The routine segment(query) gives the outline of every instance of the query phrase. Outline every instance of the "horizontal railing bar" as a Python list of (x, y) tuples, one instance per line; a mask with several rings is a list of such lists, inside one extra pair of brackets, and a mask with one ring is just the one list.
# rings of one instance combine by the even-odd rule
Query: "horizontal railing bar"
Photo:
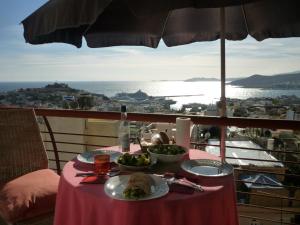
[[(67, 160), (61, 160), (60, 158), (59, 162), (70, 162)], [(55, 162), (57, 160), (53, 159), (49, 158), (51, 159), (47, 159), (50, 161), (54, 161)]]
[[(275, 162), (278, 163), (280, 162), (278, 161), (272, 160), (255, 159), (247, 158), (238, 158), (238, 159), (243, 160), (254, 161), (271, 162)], [(286, 161), (279, 161), (281, 162), (283, 163), (298, 164), (300, 163), (298, 162)], [(77, 152), (71, 152), (63, 151), (59, 151), (57, 152), (64, 153), (69, 153), (80, 154)], [(237, 158), (233, 157), (226, 157), (226, 159), (237, 159)], [(81, 145), (81, 143), (77, 143), (69, 142), (67, 143), (70, 144), (72, 143), (76, 145), (79, 144)], [(63, 143), (61, 142), (55, 142), (58, 143)], [(49, 151), (54, 151), (52, 150), (46, 150)], [(105, 146), (101, 146), (99, 147), (103, 147)], [(47, 142), (49, 141), (44, 141)], [(65, 142), (64, 144), (66, 144)]]
[[(63, 144), (78, 145), (85, 146), (100, 147), (110, 147), (108, 146), (99, 145), (89, 144), (80, 143), (66, 142), (56, 141), (57, 144)], [(44, 140), (44, 142), (49, 143), (51, 143), (51, 141)]]
[(282, 212), (289, 214), (290, 213), (298, 213), (298, 212), (290, 210), (276, 208), (264, 206), (256, 205), (252, 204), (238, 203), (237, 202), (237, 206), (243, 206), (257, 208), (261, 208), (271, 210)]
[(243, 160), (253, 161), (268, 162), (280, 163), (295, 164), (299, 164), (299, 162), (293, 161), (286, 161), (270, 160), (258, 159), (248, 158), (244, 158), (238, 157), (240, 158), (230, 157), (226, 157), (226, 159), (230, 159)]
[[(231, 148), (247, 150), (255, 150), (260, 151), (273, 152), (285, 154), (287, 153), (290, 154), (288, 153), (295, 154), (300, 154), (300, 152), (288, 151), (272, 150), (266, 149), (260, 148), (262, 149), (254, 148), (243, 147), (233, 146), (226, 146), (228, 145), (224, 146), (227, 148)], [(197, 142), (192, 142), (190, 143), (194, 145), (205, 146), (220, 147), (220, 145), (217, 145), (205, 143), (201, 143), (197, 144)]]
[[(268, 184), (268, 186), (276, 187), (289, 188), (287, 189), (291, 188), (295, 190), (298, 189), (300, 189), (300, 187), (295, 186), (281, 185), (283, 186), (278, 185)], [(266, 185), (265, 183), (256, 182), (250, 181), (246, 181), (238, 179), (235, 179), (235, 182), (242, 182), (255, 184)]]
[[(63, 153), (76, 154), (80, 154), (83, 152), (79, 152), (65, 151), (56, 151), (59, 153)], [(51, 149), (46, 149), (46, 151), (51, 152), (55, 151)]]
[(235, 168), (235, 170), (241, 171), (245, 171), (257, 173), (261, 173), (272, 174), (285, 176), (300, 177), (300, 175), (296, 174), (280, 173), (272, 172), (268, 171), (252, 170), (241, 168)]
[(260, 217), (249, 216), (241, 214), (239, 214), (239, 217), (244, 218), (259, 220), (265, 221), (282, 224), (291, 225), (298, 225), (295, 223), (291, 223), (280, 221), (268, 219)]
[[(279, 163), (279, 161), (274, 160), (265, 160), (261, 159), (245, 158), (237, 158), (239, 159), (245, 160), (258, 161), (272, 162)], [(262, 149), (246, 148), (242, 147), (230, 146), (225, 146), (228, 147), (232, 147), (241, 149), (252, 150), (267, 151), (269, 150)], [(291, 161), (280, 161), (282, 163), (299, 164), (299, 162)], [(107, 137), (118, 138), (116, 137), (110, 136), (106, 136), (90, 135), (85, 135), (85, 136), (102, 137)], [(66, 134), (68, 135), (69, 133), (53, 132), (53, 134)], [(225, 158), (232, 159), (238, 159), (234, 157), (227, 157)], [(214, 146), (219, 147), (219, 145), (206, 145), (209, 146)], [(83, 135), (81, 134), (74, 134), (75, 135)], [(49, 133), (47, 132), (41, 132), (44, 133)], [(286, 152), (280, 152), (283, 153), (288, 153)], [(73, 144), (77, 144), (79, 143), (75, 143)], [(101, 147), (105, 147), (107, 146), (103, 146)], [(72, 134), (70, 134), (70, 135), (74, 135)], [(293, 153), (295, 152), (290, 152)], [(299, 154), (300, 154), (300, 153), (296, 153)], [(56, 143), (58, 143), (57, 141)], [(191, 144), (193, 144), (192, 142)]]
[(286, 200), (295, 201), (300, 201), (300, 199), (299, 199), (288, 197), (277, 195), (269, 194), (271, 195), (260, 193), (254, 193), (250, 192), (238, 191), (239, 190), (235, 191), (238, 193), (250, 195), (253, 195), (265, 197), (276, 199)]
[[(252, 127), (259, 127), (275, 129), (285, 129), (298, 130), (300, 126), (300, 121), (292, 120), (280, 120), (268, 119), (246, 118), (239, 118), (217, 117), (199, 116), (193, 115), (171, 114), (166, 114), (134, 113), (128, 113), (128, 120), (133, 121), (161, 122), (175, 123), (177, 117), (186, 117), (191, 118), (191, 121), (195, 124), (215, 125), (222, 126)], [(104, 112), (94, 111), (72, 110), (45, 109), (40, 109), (38, 108), (34, 110), (38, 116), (68, 117), (83, 118), (93, 118), (115, 120), (120, 120), (120, 112)]]
[[(95, 137), (100, 137), (109, 138), (113, 138), (115, 139), (119, 137), (113, 136), (97, 135), (83, 134), (73, 133), (57, 132), (52, 132), (53, 134), (64, 135), (69, 135), (80, 136)], [(49, 134), (49, 132), (47, 131), (41, 131), (41, 133)]]

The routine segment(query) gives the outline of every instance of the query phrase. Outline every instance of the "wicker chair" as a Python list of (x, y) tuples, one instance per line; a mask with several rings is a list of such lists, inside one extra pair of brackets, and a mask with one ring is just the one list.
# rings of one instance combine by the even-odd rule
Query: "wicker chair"
[(57, 190), (58, 186), (59, 176), (48, 168), (48, 160), (34, 112), (32, 109), (0, 109), (0, 218), (0, 225), (5, 224), (4, 221), (8, 224), (52, 224), (55, 200)]

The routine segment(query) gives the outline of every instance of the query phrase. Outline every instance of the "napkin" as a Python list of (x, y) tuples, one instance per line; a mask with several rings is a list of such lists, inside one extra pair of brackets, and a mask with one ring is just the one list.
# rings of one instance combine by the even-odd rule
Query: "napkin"
[(186, 186), (181, 185), (176, 183), (173, 183), (169, 184), (169, 191), (171, 192), (175, 192), (185, 194), (193, 194), (195, 192), (194, 188)]

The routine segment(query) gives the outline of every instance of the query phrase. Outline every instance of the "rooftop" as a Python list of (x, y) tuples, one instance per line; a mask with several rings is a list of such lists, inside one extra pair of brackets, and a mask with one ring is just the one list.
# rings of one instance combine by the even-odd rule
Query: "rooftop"
[[(258, 145), (256, 144), (251, 141), (226, 141), (226, 146), (231, 146), (235, 148), (227, 147), (226, 150), (226, 157), (233, 157), (226, 160), (228, 163), (239, 166), (248, 166), (252, 165), (260, 167), (284, 167), (284, 165), (278, 160), (273, 156), (265, 151), (257, 150), (252, 150), (255, 149), (263, 149)], [(216, 155), (220, 155), (220, 148), (215, 146), (208, 146), (204, 149), (208, 152)], [(209, 140), (209, 144), (212, 145), (219, 145), (219, 140)], [(255, 159), (260, 159), (265, 161), (259, 161), (245, 160), (242, 158)], [(245, 148), (251, 148), (251, 150), (243, 149)], [(278, 162), (273, 162), (276, 161)]]

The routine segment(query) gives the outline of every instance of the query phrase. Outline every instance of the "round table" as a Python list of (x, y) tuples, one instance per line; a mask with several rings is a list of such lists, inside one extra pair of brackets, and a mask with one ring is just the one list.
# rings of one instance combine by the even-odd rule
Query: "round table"
[[(187, 194), (172, 192), (161, 198), (144, 201), (122, 201), (113, 199), (107, 196), (104, 192), (104, 184), (79, 184), (83, 177), (75, 177), (76, 173), (83, 172), (74, 167), (74, 161), (70, 161), (65, 165), (61, 177), (57, 197), (56, 204), (54, 225), (128, 225), (182, 225), (186, 224), (193, 225), (237, 225), (238, 221), (236, 205), (235, 189), (233, 175), (217, 178), (197, 177), (199, 183), (204, 188), (204, 192), (196, 192), (192, 194)], [(189, 159), (219, 159), (218, 157), (199, 150), (190, 149), (189, 154)], [(138, 146), (131, 146), (131, 152), (138, 151)], [(111, 149), (118, 149), (112, 147)]]

